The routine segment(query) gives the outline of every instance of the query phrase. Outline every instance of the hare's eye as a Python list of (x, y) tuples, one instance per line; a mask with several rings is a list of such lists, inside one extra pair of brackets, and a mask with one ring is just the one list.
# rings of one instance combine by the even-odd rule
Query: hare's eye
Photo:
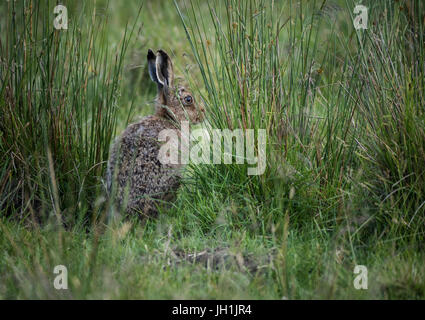
[(189, 95), (184, 98), (184, 103), (187, 104), (192, 104), (193, 100), (193, 98)]

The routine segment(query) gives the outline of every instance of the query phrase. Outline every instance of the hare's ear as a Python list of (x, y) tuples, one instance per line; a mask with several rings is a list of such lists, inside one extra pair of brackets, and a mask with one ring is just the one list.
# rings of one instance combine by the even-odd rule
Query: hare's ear
[(171, 60), (167, 54), (167, 53), (160, 49), (157, 53), (155, 66), (156, 64), (156, 75), (159, 82), (161, 84), (166, 87), (173, 87), (173, 83), (174, 77), (173, 68)]
[(148, 51), (147, 59), (148, 61), (148, 70), (152, 81), (158, 84), (158, 87), (162, 87), (162, 85), (159, 81), (157, 76), (156, 65), (156, 56), (150, 48)]

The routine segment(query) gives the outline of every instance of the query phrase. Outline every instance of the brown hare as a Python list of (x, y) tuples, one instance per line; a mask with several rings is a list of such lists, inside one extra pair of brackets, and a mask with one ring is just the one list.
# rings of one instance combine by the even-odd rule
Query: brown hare
[(193, 96), (186, 87), (174, 87), (174, 77), (172, 61), (165, 51), (159, 50), (156, 55), (150, 48), (147, 55), (148, 68), (151, 79), (157, 84), (158, 89), (156, 101), (156, 111), (154, 115), (147, 116), (136, 123), (129, 125), (121, 135), (115, 141), (112, 146), (107, 167), (107, 183), (108, 193), (113, 196), (118, 209), (129, 214), (134, 214), (142, 216), (153, 216), (157, 214), (157, 205), (163, 202), (167, 202), (172, 200), (180, 183), (180, 173), (181, 165), (163, 164), (158, 158), (158, 154), (161, 144), (158, 139), (159, 132), (168, 129), (179, 130), (181, 121), (188, 121), (192, 124), (200, 123), (204, 117), (204, 109), (196, 105)]

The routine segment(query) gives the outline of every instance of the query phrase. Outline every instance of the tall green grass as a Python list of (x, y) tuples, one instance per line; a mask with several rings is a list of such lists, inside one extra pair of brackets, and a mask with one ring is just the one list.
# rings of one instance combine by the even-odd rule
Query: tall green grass
[(198, 64), (206, 91), (199, 92), (209, 111), (209, 123), (214, 128), (262, 128), (267, 130), (267, 172), (259, 177), (248, 177), (245, 166), (206, 166), (196, 169), (198, 185), (209, 194), (214, 181), (226, 181), (230, 190), (245, 194), (266, 212), (266, 219), (280, 219), (288, 211), (294, 224), (315, 221), (332, 228), (349, 223), (357, 235), (367, 224), (376, 231), (422, 235), (424, 222), (423, 171), (424, 150), (423, 123), (423, 5), (417, 1), (406, 1), (406, 10), (389, 1), (364, 3), (369, 9), (369, 29), (355, 31), (352, 25), (354, 2), (336, 3), (325, 1), (228, 1), (209, 6), (209, 16), (197, 17), (201, 7), (199, 1), (190, 1), (181, 7), (175, 2), (195, 58)]
[(377, 219), (380, 224), (394, 226), (391, 231), (393, 235), (401, 231), (419, 235), (418, 239), (423, 239), (425, 216), (425, 134), (424, 130), (425, 116), (424, 82), (425, 77), (424, 50), (425, 46), (424, 5), (422, 1), (406, 1), (400, 5), (390, 2), (385, 2), (379, 6), (381, 14), (372, 16), (372, 22), (370, 28), (359, 41), (361, 49), (357, 58), (358, 63), (355, 71), (359, 83), (353, 95), (358, 101), (358, 113), (364, 124), (362, 129), (364, 134), (359, 142), (359, 155), (362, 160), (362, 166), (367, 173), (366, 187), (375, 197), (376, 201), (375, 205), (379, 211)]
[[(200, 2), (190, 1), (186, 7), (182, 7), (179, 12), (195, 57), (202, 75), (206, 91), (199, 92), (209, 111), (209, 121), (212, 128), (229, 129), (267, 129), (267, 168), (265, 174), (257, 177), (247, 175), (247, 167), (239, 165), (205, 166), (196, 169), (196, 179), (205, 193), (241, 194), (240, 204), (249, 203), (262, 225), (262, 230), (266, 235), (276, 223), (282, 227), (282, 218), (289, 214), (291, 218), (291, 224), (295, 227), (310, 223), (318, 218), (320, 225), (329, 220), (335, 228), (336, 215), (343, 214), (343, 208), (334, 205), (335, 199), (344, 198), (342, 187), (347, 169), (351, 164), (352, 151), (354, 147), (353, 138), (346, 133), (352, 116), (353, 104), (338, 84), (348, 76), (344, 63), (332, 64), (338, 58), (331, 54), (337, 49), (334, 39), (337, 21), (329, 22), (323, 15), (326, 3), (312, 2), (224, 1), (209, 7), (209, 17), (197, 18)], [(249, 221), (245, 215), (239, 215), (239, 221)], [(336, 9), (330, 8), (330, 14), (336, 15)], [(221, 188), (221, 181), (226, 181), (226, 188)], [(322, 28), (332, 32), (321, 33)], [(217, 184), (219, 189), (211, 190)]]
[(70, 2), (62, 3), (68, 7), (69, 30), (56, 30), (53, 25), (55, 1), (13, 1), (1, 4), (5, 20), (2, 25), (0, 79), (1, 135), (0, 139), (1, 169), (0, 188), (2, 196), (0, 206), (2, 212), (23, 218), (30, 216), (36, 221), (43, 221), (52, 216), (60, 216), (67, 224), (92, 218), (95, 200), (101, 193), (101, 180), (111, 141), (115, 134), (116, 123), (124, 57), (132, 30), (126, 28), (119, 44), (111, 48), (108, 39), (108, 25), (109, 13), (105, 14), (90, 3), (80, 5)]

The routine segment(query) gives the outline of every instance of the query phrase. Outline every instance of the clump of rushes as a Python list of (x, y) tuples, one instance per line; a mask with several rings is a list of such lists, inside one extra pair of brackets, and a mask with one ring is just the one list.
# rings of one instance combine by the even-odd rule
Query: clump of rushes
[(354, 104), (340, 86), (334, 85), (348, 78), (346, 65), (337, 56), (337, 35), (334, 29), (337, 21), (324, 15), (325, 11), (334, 16), (338, 8), (327, 8), (324, 2), (308, 1), (295, 2), (261, 1), (224, 1), (209, 7), (209, 16), (200, 20), (196, 14), (200, 7), (199, 2), (194, 0), (181, 10), (176, 3), (194, 55), (198, 64), (206, 90), (199, 93), (207, 106), (211, 127), (222, 129), (267, 129), (267, 165), (265, 173), (259, 176), (247, 176), (247, 166), (206, 166), (194, 168), (200, 190), (211, 189), (212, 181), (226, 181), (232, 194), (241, 194), (243, 198), (253, 200), (257, 213), (263, 214), (261, 221), (270, 227), (289, 212), (292, 221), (305, 222), (322, 215), (335, 217), (338, 206), (329, 205), (326, 199), (344, 197), (342, 187), (346, 181), (342, 175), (352, 163), (352, 151), (355, 145), (349, 129)]
[[(207, 107), (210, 127), (222, 129), (267, 129), (267, 170), (262, 176), (247, 176), (246, 165), (201, 166), (193, 167), (197, 192), (208, 194), (229, 194), (240, 196), (239, 201), (253, 207), (266, 229), (288, 213), (293, 227), (314, 221), (322, 228), (337, 230), (341, 227), (350, 231), (350, 240), (364, 231), (370, 235), (370, 226), (381, 232), (396, 231), (403, 227), (410, 235), (418, 235), (423, 228), (424, 196), (424, 56), (423, 4), (419, 1), (408, 1), (401, 8), (390, 1), (364, 3), (369, 9), (369, 30), (356, 30), (352, 27), (354, 1), (329, 3), (325, 1), (290, 1), (286, 2), (253, 0), (245, 1), (227, 0), (208, 7), (209, 17), (205, 16), (201, 19), (196, 14), (204, 4), (194, 0), (185, 3), (175, 3), (202, 77), (204, 88), (199, 93)], [(239, 214), (239, 224), (247, 220), (247, 216)], [(225, 182), (226, 189), (220, 188)]]
[(386, 1), (379, 5), (379, 14), (370, 18), (369, 29), (358, 39), (361, 49), (357, 58), (359, 62), (356, 75), (361, 83), (353, 94), (358, 101), (360, 116), (364, 121), (364, 135), (360, 143), (359, 154), (368, 176), (366, 186), (374, 196), (375, 204), (378, 208), (377, 218), (383, 230), (397, 236), (402, 230), (423, 237), (425, 221), (425, 101), (425, 4), (418, 0), (412, 0), (399, 3)]
[(101, 193), (101, 180), (111, 140), (115, 133), (117, 109), (123, 60), (132, 31), (124, 33), (121, 41), (114, 50), (115, 54), (111, 55), (107, 37), (108, 15), (98, 15), (93, 5), (85, 4), (81, 7), (70, 1), (62, 2), (68, 9), (68, 30), (57, 30), (53, 26), (55, 1), (11, 1), (1, 4), (5, 16), (1, 24), (0, 57), (0, 207), (2, 214), (23, 218), (31, 217), (34, 221), (45, 221), (50, 217), (60, 217), (67, 224), (92, 219), (94, 201)]

